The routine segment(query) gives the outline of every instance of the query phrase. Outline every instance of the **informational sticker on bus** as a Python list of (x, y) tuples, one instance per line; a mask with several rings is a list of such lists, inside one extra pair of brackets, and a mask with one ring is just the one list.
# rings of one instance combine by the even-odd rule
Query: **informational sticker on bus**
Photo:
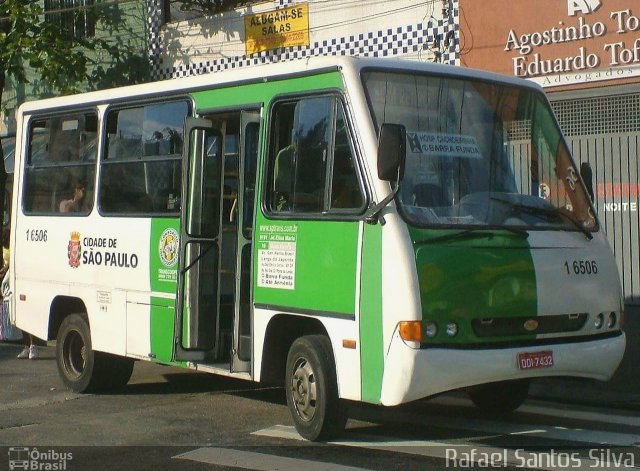
[(519, 353), (517, 358), (518, 360), (518, 367), (522, 370), (542, 368), (552, 367), (554, 363), (553, 355), (553, 351), (543, 351), (539, 352), (527, 352)]
[(258, 257), (258, 287), (280, 289), (295, 290), (295, 283), (297, 240), (297, 226), (280, 226), (276, 225), (268, 226), (260, 226)]
[(414, 154), (420, 154), (433, 157), (483, 158), (476, 140), (473, 136), (457, 134), (434, 133), (424, 132), (408, 132), (406, 134), (407, 138), (408, 152)]

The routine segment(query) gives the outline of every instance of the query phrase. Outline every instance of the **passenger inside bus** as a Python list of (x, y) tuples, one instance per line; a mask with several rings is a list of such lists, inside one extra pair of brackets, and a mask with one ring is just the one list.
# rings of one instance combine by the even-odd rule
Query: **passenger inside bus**
[(74, 188), (74, 193), (72, 198), (62, 200), (59, 205), (59, 212), (76, 212), (80, 211), (85, 198), (86, 192), (86, 184), (84, 180), (82, 180), (77, 182)]

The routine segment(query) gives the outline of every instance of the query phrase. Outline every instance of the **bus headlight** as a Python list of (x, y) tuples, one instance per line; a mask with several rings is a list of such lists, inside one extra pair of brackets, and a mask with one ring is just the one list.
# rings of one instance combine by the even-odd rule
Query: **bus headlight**
[(594, 327), (597, 329), (603, 328), (602, 327), (604, 323), (604, 317), (603, 313), (601, 313), (597, 315), (594, 322)]
[(615, 327), (617, 320), (617, 316), (615, 312), (610, 312), (608, 316), (607, 327), (611, 329), (611, 328)]
[(437, 335), (438, 329), (436, 322), (432, 321), (427, 321), (425, 325), (425, 335), (429, 338), (433, 338)]
[(451, 321), (446, 324), (446, 332), (447, 336), (452, 337), (456, 336), (458, 332), (458, 326), (456, 322)]

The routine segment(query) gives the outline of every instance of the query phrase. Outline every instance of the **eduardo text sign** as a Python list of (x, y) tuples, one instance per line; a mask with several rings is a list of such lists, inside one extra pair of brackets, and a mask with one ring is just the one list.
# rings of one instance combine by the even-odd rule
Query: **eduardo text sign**
[[(490, 9), (470, 0), (459, 0), (465, 9), (469, 24), (463, 28), (463, 37), (473, 37), (473, 43), (462, 42), (462, 62), (466, 65), (484, 68), (515, 76), (531, 79), (546, 87), (574, 85), (606, 80), (627, 80), (640, 78), (640, 9), (637, 0), (538, 0), (534, 2), (499, 0), (491, 0), (499, 4)], [(509, 9), (511, 15), (494, 15), (501, 8)]]

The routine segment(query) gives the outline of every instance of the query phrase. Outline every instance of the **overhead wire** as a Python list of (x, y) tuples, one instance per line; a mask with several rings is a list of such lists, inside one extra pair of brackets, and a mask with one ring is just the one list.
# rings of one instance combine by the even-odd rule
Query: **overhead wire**
[[(308, 28), (310, 33), (317, 32), (356, 24), (375, 19), (390, 17), (400, 12), (404, 12), (423, 7), (428, 5), (432, 7), (432, 13), (434, 5), (441, 0), (427, 0), (390, 11), (388, 10), (342, 21), (334, 22)], [(210, 42), (200, 45), (187, 45), (181, 50), (189, 50), (194, 51), (207, 50), (224, 45), (229, 46), (229, 40), (228, 36), (225, 40)], [(244, 17), (240, 17), (233, 20), (225, 30), (229, 31), (233, 29), (235, 23), (239, 32), (240, 28), (239, 23), (244, 22)], [(192, 36), (199, 36), (199, 25), (189, 25), (189, 30), (196, 29)], [(313, 3), (335, 3), (335, 0), (321, 0)], [(368, 4), (383, 4), (388, 3), (388, 0), (380, 0), (382, 1), (371, 2)], [(238, 38), (235, 42), (240, 45), (245, 42)], [(346, 2), (362, 4), (362, 1)], [(339, 2), (343, 4), (342, 10), (344, 7), (344, 2)], [(324, 13), (331, 10), (323, 10)], [(431, 14), (431, 18), (435, 19)], [(296, 33), (296, 30), (291, 31)]]
[[(355, 18), (309, 27), (309, 33), (334, 29), (382, 18), (387, 18), (400, 13), (425, 7), (430, 8), (422, 19), (436, 20), (433, 15), (437, 4), (443, 0), (424, 0), (389, 11), (389, 10), (377, 12)], [(48, 10), (42, 13), (49, 15), (95, 10), (105, 7), (138, 3), (147, 4), (142, 0), (106, 0), (100, 2)], [(388, 0), (372, 0), (363, 2), (362, 0), (347, 0), (343, 1), (329, 0), (316, 0), (311, 3), (315, 6), (320, 5), (324, 14), (354, 6), (370, 7), (389, 3)], [(213, 49), (236, 42), (238, 46), (244, 44), (244, 40), (230, 41), (228, 37), (222, 40), (200, 45), (194, 44), (186, 44), (177, 50), (192, 52), (199, 55), (206, 54), (213, 54)], [(239, 31), (243, 27), (245, 15), (234, 18), (230, 18), (223, 30), (232, 31), (234, 27)], [(200, 35), (200, 28), (203, 24), (190, 24), (184, 31), (182, 39), (186, 39)], [(245, 8), (251, 8), (252, 2), (241, 6)], [(205, 18), (212, 15), (203, 14), (200, 18)], [(9, 18), (7, 17), (0, 17), (0, 21)], [(193, 35), (188, 32), (194, 30)], [(228, 54), (234, 51), (228, 50)], [(215, 51), (218, 55), (221, 51)]]
[[(74, 6), (70, 7), (64, 7), (53, 9), (43, 9), (43, 15), (49, 15), (56, 14), (77, 12), (97, 9), (100, 7), (107, 6), (120, 5), (132, 3), (145, 3), (146, 7), (146, 0), (106, 0), (101, 2), (97, 2), (87, 5), (88, 4)], [(3, 16), (5, 17), (0, 17), (0, 21), (7, 20), (11, 18), (7, 16)]]

